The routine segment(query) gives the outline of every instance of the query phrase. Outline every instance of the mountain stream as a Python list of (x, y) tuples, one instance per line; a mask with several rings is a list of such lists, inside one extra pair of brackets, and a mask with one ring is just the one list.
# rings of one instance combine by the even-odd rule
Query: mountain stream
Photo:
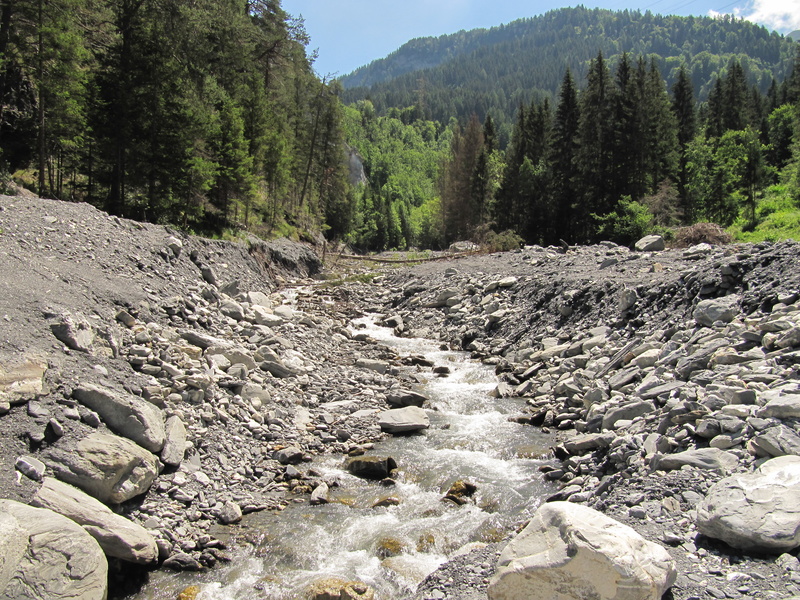
[[(442, 378), (428, 369), (416, 374), (425, 380), (420, 389), (430, 400), (425, 404), (432, 426), (421, 434), (391, 437), (378, 443), (368, 454), (393, 457), (400, 469), (393, 487), (355, 477), (343, 470), (343, 457), (336, 455), (317, 457), (311, 466), (326, 478), (336, 478), (339, 487), (331, 487), (328, 504), (312, 507), (308, 502), (292, 504), (279, 513), (266, 512), (246, 515), (242, 523), (252, 544), (233, 549), (234, 562), (202, 574), (154, 572), (148, 584), (130, 600), (174, 600), (185, 586), (200, 585), (198, 600), (290, 599), (304, 597), (304, 591), (316, 581), (330, 577), (363, 581), (375, 589), (377, 599), (390, 600), (404, 597), (453, 553), (472, 542), (501, 540), (511, 528), (530, 517), (551, 488), (537, 471), (543, 460), (530, 457), (543, 455), (550, 438), (533, 427), (511, 423), (507, 417), (520, 413), (523, 400), (490, 398), (490, 393), (497, 383), (493, 368), (473, 360), (464, 352), (441, 350), (437, 341), (394, 337), (391, 329), (374, 325), (372, 318), (366, 317), (356, 322), (360, 332), (366, 331), (373, 339), (403, 355), (422, 355), (438, 366), (449, 366), (450, 374)], [(443, 499), (455, 481), (468, 481), (478, 488), (463, 506)]]

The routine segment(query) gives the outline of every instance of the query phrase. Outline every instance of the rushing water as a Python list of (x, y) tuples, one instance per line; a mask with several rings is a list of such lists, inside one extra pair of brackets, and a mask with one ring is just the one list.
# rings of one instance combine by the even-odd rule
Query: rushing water
[[(389, 487), (355, 478), (342, 470), (343, 457), (327, 456), (314, 460), (314, 470), (338, 479), (340, 486), (331, 488), (329, 504), (312, 507), (306, 503), (291, 505), (278, 514), (264, 513), (248, 515), (243, 522), (255, 544), (237, 551), (232, 566), (215, 569), (205, 575), (156, 573), (139, 599), (172, 599), (188, 584), (201, 584), (200, 599), (237, 600), (256, 598), (280, 600), (303, 597), (303, 590), (316, 580), (328, 577), (360, 580), (372, 586), (382, 600), (399, 598), (413, 590), (418, 583), (463, 545), (475, 541), (494, 541), (535, 511), (547, 488), (537, 470), (543, 461), (529, 457), (540, 455), (549, 440), (536, 429), (507, 421), (509, 415), (520, 413), (520, 399), (492, 399), (489, 394), (497, 382), (492, 368), (469, 359), (465, 353), (439, 350), (436, 343), (426, 340), (393, 337), (390, 329), (374, 326), (369, 318), (359, 321), (372, 337), (402, 354), (421, 354), (438, 365), (450, 366), (449, 377), (420, 373), (426, 380), (421, 389), (429, 399), (431, 428), (419, 435), (393, 437), (376, 445), (371, 454), (393, 457), (400, 467), (396, 485)], [(457, 480), (467, 480), (478, 487), (470, 502), (459, 506), (442, 498)], [(374, 508), (375, 503), (389, 498), (394, 505)]]

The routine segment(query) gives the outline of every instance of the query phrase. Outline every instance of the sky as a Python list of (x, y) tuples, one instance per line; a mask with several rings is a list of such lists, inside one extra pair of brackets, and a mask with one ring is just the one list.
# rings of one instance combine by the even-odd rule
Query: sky
[(534, 2), (523, 0), (282, 0), (282, 8), (292, 16), (304, 18), (306, 30), (311, 38), (309, 50), (319, 50), (314, 67), (319, 76), (343, 76), (372, 61), (386, 56), (411, 39), (454, 33), (460, 30), (492, 27), (518, 19), (536, 16), (553, 9), (581, 4), (589, 8), (599, 7), (614, 10), (634, 9), (662, 14), (709, 16), (721, 14), (732, 14), (763, 25), (769, 29), (785, 34), (800, 29), (800, 0), (623, 0), (577, 1), (573, 4), (561, 4), (556, 0), (541, 0)]

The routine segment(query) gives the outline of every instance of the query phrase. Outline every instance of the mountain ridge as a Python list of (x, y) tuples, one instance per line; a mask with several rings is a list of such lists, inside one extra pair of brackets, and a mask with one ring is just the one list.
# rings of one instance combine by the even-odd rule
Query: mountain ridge
[(346, 103), (369, 98), (379, 111), (425, 103), (434, 119), (445, 120), (452, 114), (463, 118), (473, 112), (481, 117), (490, 112), (502, 121), (514, 114), (519, 103), (536, 94), (554, 97), (566, 68), (571, 68), (580, 81), (589, 61), (600, 52), (611, 59), (625, 52), (654, 58), (659, 62), (665, 79), (670, 86), (681, 64), (689, 65), (698, 97), (705, 97), (719, 72), (733, 57), (742, 62), (751, 82), (766, 91), (773, 79), (783, 79), (792, 63), (794, 42), (759, 25), (733, 18), (660, 16), (647, 11), (615, 11), (578, 7), (556, 10), (488, 29), (477, 29), (439, 36), (411, 40), (385, 58), (374, 61), (339, 79), (345, 90), (343, 97)]

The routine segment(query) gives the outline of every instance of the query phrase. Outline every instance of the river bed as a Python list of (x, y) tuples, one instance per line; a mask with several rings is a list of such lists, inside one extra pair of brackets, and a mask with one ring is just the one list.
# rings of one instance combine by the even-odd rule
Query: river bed
[[(374, 317), (365, 317), (353, 325), (401, 355), (422, 355), (436, 365), (450, 367), (448, 376), (438, 376), (429, 369), (418, 370), (419, 390), (430, 399), (426, 406), (432, 426), (420, 434), (392, 437), (378, 443), (368, 454), (393, 457), (400, 468), (394, 486), (358, 479), (343, 470), (344, 457), (336, 455), (317, 457), (310, 467), (325, 478), (339, 484), (331, 488), (328, 505), (312, 506), (305, 502), (292, 504), (279, 513), (256, 513), (245, 516), (237, 534), (250, 542), (233, 548), (234, 562), (202, 574), (155, 572), (144, 590), (129, 600), (172, 600), (187, 585), (200, 585), (198, 600), (299, 599), (311, 583), (329, 577), (362, 581), (376, 590), (376, 599), (393, 600), (409, 594), (430, 573), (466, 544), (501, 540), (511, 528), (530, 517), (551, 489), (537, 470), (544, 462), (541, 458), (551, 439), (535, 428), (508, 421), (508, 417), (521, 412), (522, 400), (491, 398), (490, 393), (498, 383), (492, 367), (470, 359), (466, 353), (439, 349), (437, 341), (394, 337), (391, 329), (374, 325)], [(475, 492), (463, 506), (443, 499), (454, 482), (465, 481), (477, 486)]]

